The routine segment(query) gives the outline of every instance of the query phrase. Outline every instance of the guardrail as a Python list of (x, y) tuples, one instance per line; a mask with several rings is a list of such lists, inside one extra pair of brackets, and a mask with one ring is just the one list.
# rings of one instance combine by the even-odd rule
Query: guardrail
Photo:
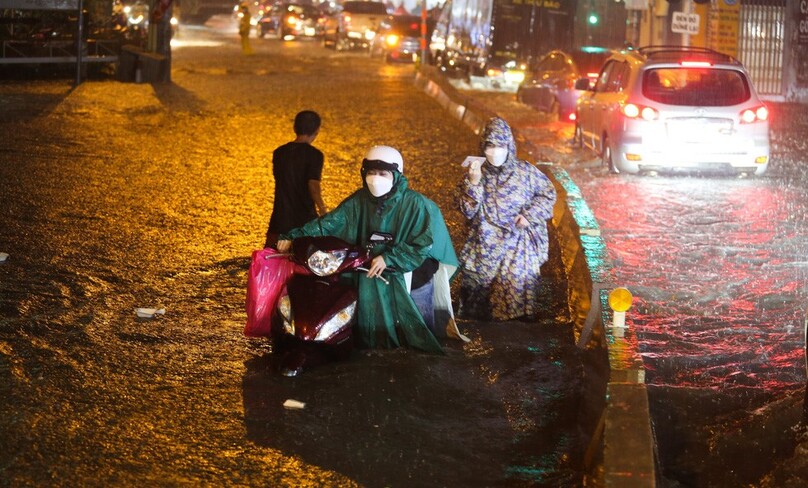
[[(67, 39), (65, 40), (33, 41), (5, 40), (0, 43), (0, 64), (27, 64), (50, 63), (77, 63), (76, 48), (75, 40)], [(81, 57), (81, 63), (117, 63), (118, 55), (120, 48), (120, 40), (111, 40), (89, 39), (83, 44), (83, 50)]]

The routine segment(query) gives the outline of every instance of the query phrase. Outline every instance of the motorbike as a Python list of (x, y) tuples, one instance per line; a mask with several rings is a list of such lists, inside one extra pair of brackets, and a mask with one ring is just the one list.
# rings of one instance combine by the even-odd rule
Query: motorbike
[[(345, 280), (343, 274), (349, 272), (366, 272), (371, 259), (371, 252), (377, 245), (391, 243), (394, 236), (384, 233), (373, 233), (365, 247), (351, 245), (335, 237), (304, 237), (293, 240), (291, 254), (277, 256), (291, 259), (296, 265), (295, 270), (279, 297), (277, 308), (272, 319), (273, 350), (281, 354), (280, 369), (283, 376), (297, 376), (306, 368), (329, 361), (347, 359), (353, 348), (351, 329), (355, 323), (358, 293), (351, 280)], [(377, 277), (387, 283), (386, 278)]]

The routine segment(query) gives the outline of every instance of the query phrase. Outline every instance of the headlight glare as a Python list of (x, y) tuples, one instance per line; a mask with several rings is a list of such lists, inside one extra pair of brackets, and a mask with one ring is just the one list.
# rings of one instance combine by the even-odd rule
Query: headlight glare
[(294, 325), (291, 308), (291, 304), (290, 299), (288, 295), (284, 295), (284, 296), (280, 298), (278, 305), (278, 310), (282, 318), (285, 332), (289, 334), (294, 335)]

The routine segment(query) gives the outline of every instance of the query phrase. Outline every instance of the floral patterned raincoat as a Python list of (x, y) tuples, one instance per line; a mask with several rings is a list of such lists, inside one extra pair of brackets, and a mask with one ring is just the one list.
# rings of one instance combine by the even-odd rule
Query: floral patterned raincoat
[[(500, 118), (492, 118), (483, 132), (480, 148), (481, 156), (487, 144), (508, 148), (508, 159), (498, 168), (486, 161), (481, 167), (482, 177), (479, 184), (473, 186), (466, 177), (459, 187), (460, 210), (468, 220), (469, 231), (467, 240), (460, 254), (462, 277), (459, 315), (463, 318), (483, 320), (506, 320), (535, 315), (538, 310), (538, 294), (540, 283), (540, 266), (548, 259), (548, 236), (546, 220), (552, 217), (556, 194), (553, 184), (540, 170), (526, 161), (517, 159), (513, 134), (506, 121)], [(525, 228), (515, 226), (517, 215), (522, 215), (530, 224)]]

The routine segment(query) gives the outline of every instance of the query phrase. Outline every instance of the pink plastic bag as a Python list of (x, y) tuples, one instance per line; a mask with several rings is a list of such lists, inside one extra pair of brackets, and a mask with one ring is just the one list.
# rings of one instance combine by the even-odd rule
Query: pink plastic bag
[(254, 251), (248, 277), (246, 302), (247, 322), (243, 333), (249, 337), (255, 337), (270, 336), (272, 315), (282, 291), (287, 282), (294, 272), (295, 264), (286, 256), (271, 257), (278, 254), (277, 250), (269, 248)]

